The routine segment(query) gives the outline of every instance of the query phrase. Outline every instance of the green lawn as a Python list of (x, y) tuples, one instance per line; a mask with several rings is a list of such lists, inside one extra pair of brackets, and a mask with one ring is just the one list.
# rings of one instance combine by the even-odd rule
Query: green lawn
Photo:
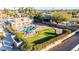
[(43, 38), (52, 36), (52, 37), (56, 36), (55, 31), (56, 30), (49, 28), (51, 29), (47, 29), (37, 32), (34, 36), (26, 38), (28, 41), (29, 42), (33, 42), (37, 40), (43, 39)]
[(20, 32), (16, 32), (16, 35), (25, 42), (29, 41), (27, 42), (32, 43), (35, 45), (36, 44), (42, 43), (50, 39), (51, 39), (51, 38), (56, 36), (55, 31), (54, 29), (50, 28), (48, 29), (47, 29), (40, 31), (36, 32), (36, 34), (31, 37), (27, 37), (27, 38), (23, 36)]

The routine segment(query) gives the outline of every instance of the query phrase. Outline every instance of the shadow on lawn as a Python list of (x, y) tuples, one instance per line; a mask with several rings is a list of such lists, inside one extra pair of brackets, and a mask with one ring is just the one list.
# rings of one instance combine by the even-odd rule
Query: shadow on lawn
[(45, 37), (41, 39), (37, 40), (33, 42), (34, 44), (35, 45), (40, 44), (49, 40), (52, 38), (56, 37), (57, 35), (54, 33), (45, 32), (46, 35), (50, 35), (49, 34), (52, 36)]
[(56, 33), (46, 32), (44, 33), (47, 35), (56, 35)]

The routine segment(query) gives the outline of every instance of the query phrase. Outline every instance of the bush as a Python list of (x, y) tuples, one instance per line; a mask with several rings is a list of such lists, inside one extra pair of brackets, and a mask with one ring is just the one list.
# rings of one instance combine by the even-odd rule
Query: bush
[(21, 50), (24, 51), (28, 51), (32, 50), (32, 45), (25, 43), (21, 46)]
[(72, 19), (72, 16), (68, 14), (65, 12), (54, 12), (51, 18), (53, 22), (54, 21), (57, 23), (64, 21), (68, 21)]

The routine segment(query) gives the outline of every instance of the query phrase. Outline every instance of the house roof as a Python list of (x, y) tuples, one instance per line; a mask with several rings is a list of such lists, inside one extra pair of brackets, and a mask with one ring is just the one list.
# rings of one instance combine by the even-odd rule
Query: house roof
[(3, 30), (4, 29), (0, 28), (0, 32), (3, 32)]
[(44, 19), (50, 19), (51, 17), (51, 15), (47, 14), (45, 14), (43, 15)]
[(3, 42), (2, 40), (3, 45), (0, 49), (1, 50), (11, 50), (13, 47), (12, 48), (13, 40), (11, 37), (11, 34), (9, 33), (7, 33), (5, 38), (3, 38)]
[(6, 33), (6, 37), (4, 38), (3, 39), (2, 43), (3, 41), (3, 45), (0, 49), (0, 51), (14, 51), (19, 50), (11, 45), (13, 45), (13, 40), (10, 33)]

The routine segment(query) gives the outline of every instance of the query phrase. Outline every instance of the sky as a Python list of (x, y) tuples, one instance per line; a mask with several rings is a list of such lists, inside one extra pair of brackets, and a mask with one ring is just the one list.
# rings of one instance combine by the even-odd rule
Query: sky
[(40, 9), (45, 10), (51, 10), (54, 9), (52, 10), (58, 9), (56, 10), (60, 9), (58, 10), (63, 9), (79, 9), (79, 7), (35, 7), (35, 9), (42, 10)]
[[(74, 8), (78, 9), (79, 7), (79, 0), (0, 0), (0, 9), (6, 8), (19, 7), (35, 7), (36, 9), (53, 9), (51, 8), (56, 9), (74, 9)], [(40, 7), (41, 7), (42, 8), (40, 8)], [(45, 7), (46, 8), (44, 8), (44, 7)]]

